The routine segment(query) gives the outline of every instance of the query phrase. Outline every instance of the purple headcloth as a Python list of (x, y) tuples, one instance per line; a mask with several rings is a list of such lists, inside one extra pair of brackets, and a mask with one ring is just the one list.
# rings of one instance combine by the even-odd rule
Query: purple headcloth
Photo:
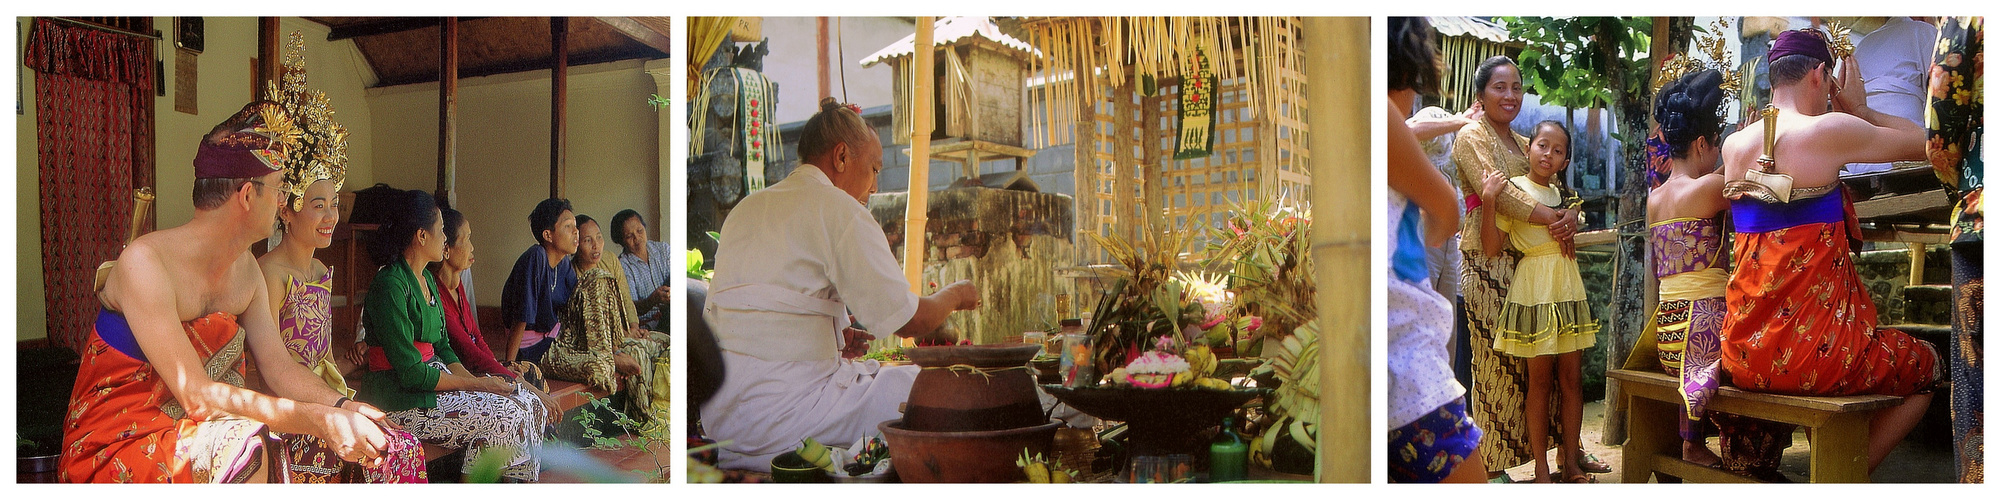
[(289, 121), (281, 106), (272, 101), (257, 101), (249, 104), (230, 118), (214, 128), (204, 138), (193, 161), (196, 179), (234, 179), (259, 177), (281, 170), (296, 142), (296, 137), (279, 131), (285, 124), (267, 123), (266, 113), (273, 113), (274, 121)]
[(1775, 61), (1785, 56), (1792, 55), (1804, 55), (1826, 63), (1833, 61), (1827, 40), (1819, 31), (1808, 29), (1784, 31), (1775, 38), (1772, 49), (1768, 52), (1768, 60)]

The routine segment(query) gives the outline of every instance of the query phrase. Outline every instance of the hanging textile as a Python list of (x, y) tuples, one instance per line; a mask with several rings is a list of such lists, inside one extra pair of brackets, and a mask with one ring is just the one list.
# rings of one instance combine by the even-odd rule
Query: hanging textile
[(98, 305), (91, 287), (98, 264), (116, 258), (133, 217), (134, 189), (154, 185), (153, 129), (154, 41), (147, 38), (64, 24), (37, 17), (27, 42), (23, 64), (35, 72), (35, 95), (43, 267), (49, 339), (58, 345), (77, 349), (86, 338)]
[(1197, 48), (1188, 62), (1179, 98), (1179, 112), (1174, 159), (1179, 160), (1206, 157), (1212, 155), (1214, 122), (1213, 115), (1216, 80), (1212, 74), (1206, 50)]
[(771, 121), (776, 105), (770, 97), (776, 92), (772, 82), (758, 71), (746, 68), (731, 68), (730, 72), (737, 82), (738, 96), (738, 131), (746, 180), (748, 184), (746, 194), (766, 187), (765, 165), (771, 161), (770, 154), (781, 142), (777, 129)]

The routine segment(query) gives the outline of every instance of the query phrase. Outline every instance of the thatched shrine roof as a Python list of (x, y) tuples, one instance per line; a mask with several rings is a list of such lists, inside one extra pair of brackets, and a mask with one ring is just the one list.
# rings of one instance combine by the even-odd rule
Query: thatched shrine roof
[[(955, 43), (970, 37), (981, 38), (1024, 53), (1039, 55), (1028, 43), (1002, 33), (998, 25), (989, 17), (972, 16), (974, 17), (950, 17), (942, 18), (935, 22), (933, 35), (934, 45), (945, 45)], [(913, 33), (858, 61), (864, 68), (893, 59), (910, 56), (914, 53), (915, 37)]]

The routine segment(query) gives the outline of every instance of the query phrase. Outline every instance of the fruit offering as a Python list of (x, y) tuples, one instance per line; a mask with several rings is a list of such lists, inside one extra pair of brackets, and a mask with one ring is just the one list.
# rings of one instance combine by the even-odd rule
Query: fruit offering
[(1059, 461), (1052, 465), (1040, 454), (1029, 455), (1025, 448), (1017, 458), (1016, 465), (1022, 468), (1028, 483), (1048, 484), (1050, 483), (1057, 484), (1072, 483), (1077, 474), (1074, 470), (1064, 469)]

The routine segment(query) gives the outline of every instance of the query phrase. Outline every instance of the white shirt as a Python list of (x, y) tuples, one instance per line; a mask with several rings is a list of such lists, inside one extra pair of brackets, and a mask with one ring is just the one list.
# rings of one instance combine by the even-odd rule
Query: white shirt
[[(1389, 390), (1389, 428), (1403, 427), (1466, 393), (1452, 373), (1450, 344), (1454, 325), (1453, 305), (1426, 283), (1413, 283), (1397, 278), (1390, 272), (1387, 289), (1387, 314)], [(1409, 203), (1403, 195), (1392, 190), (1389, 194), (1389, 221), (1398, 221)], [(1393, 228), (1388, 239), (1389, 255), (1395, 255), (1397, 242)]]
[[(1937, 27), (1904, 17), (1890, 17), (1881, 27), (1857, 38), (1854, 54), (1865, 86), (1867, 105), (1873, 110), (1907, 119), (1919, 125), (1925, 124), (1926, 90), (1933, 49), (1938, 35)], [(1862, 164), (1848, 164), (1846, 170), (1853, 173), (1869, 172), (1890, 169), (1890, 163)]]
[(915, 313), (918, 302), (889, 249), (880, 225), (858, 201), (833, 185), (818, 167), (802, 164), (784, 180), (743, 199), (722, 226), (715, 276), (705, 314), (724, 351), (725, 381), (715, 397), (702, 408), (704, 424), (711, 438), (733, 442), (721, 450), (722, 467), (766, 470), (771, 457), (789, 450), (806, 436), (838, 446), (875, 433), (878, 423), (899, 417), (896, 407), (906, 400), (917, 371), (914, 366), (884, 368), (874, 361), (850, 362), (839, 357), (840, 331), (848, 311), (876, 333), (899, 330)]

